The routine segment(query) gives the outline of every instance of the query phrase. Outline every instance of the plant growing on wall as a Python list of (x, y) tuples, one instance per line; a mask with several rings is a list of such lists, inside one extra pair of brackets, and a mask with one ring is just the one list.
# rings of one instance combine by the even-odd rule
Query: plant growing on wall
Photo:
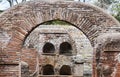
[(70, 24), (64, 21), (58, 20), (52, 20), (54, 21), (49, 21), (43, 24), (46, 25), (70, 25)]

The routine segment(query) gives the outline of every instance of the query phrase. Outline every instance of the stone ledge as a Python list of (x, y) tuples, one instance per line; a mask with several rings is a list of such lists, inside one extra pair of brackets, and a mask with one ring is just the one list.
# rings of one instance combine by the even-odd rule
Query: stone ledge
[(68, 75), (39, 75), (39, 77), (82, 77), (84, 76), (80, 76)]
[(11, 62), (6, 62), (8, 63), (0, 63), (0, 65), (19, 65), (19, 62), (13, 62), (15, 63)]

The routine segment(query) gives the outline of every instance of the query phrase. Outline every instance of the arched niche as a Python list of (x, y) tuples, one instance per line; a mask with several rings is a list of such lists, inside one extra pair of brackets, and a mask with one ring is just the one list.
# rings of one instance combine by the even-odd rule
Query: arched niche
[(44, 44), (46, 45), (43, 46), (43, 53), (54, 53), (55, 52), (55, 48), (53, 44), (48, 42)]
[(54, 67), (52, 65), (48, 64), (44, 66), (43, 67), (43, 75), (54, 75)]
[(59, 53), (62, 54), (72, 54), (72, 48), (71, 44), (67, 42), (64, 42), (60, 44), (60, 46)]
[(59, 75), (72, 75), (71, 71), (71, 67), (68, 65), (63, 65), (60, 69), (59, 73), (61, 74)]

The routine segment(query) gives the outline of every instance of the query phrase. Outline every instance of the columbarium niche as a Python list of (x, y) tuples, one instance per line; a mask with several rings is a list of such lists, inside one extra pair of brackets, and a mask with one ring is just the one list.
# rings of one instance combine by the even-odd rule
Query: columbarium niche
[(54, 67), (52, 65), (48, 64), (44, 66), (43, 67), (43, 75), (54, 75)]
[(54, 53), (55, 52), (55, 48), (53, 44), (48, 42), (46, 43), (45, 44), (43, 48), (43, 53)]
[(71, 68), (69, 65), (63, 65), (60, 70), (60, 75), (72, 75)]
[(60, 52), (58, 53), (63, 54), (72, 54), (72, 48), (71, 44), (68, 43), (68, 42), (64, 42), (60, 44)]

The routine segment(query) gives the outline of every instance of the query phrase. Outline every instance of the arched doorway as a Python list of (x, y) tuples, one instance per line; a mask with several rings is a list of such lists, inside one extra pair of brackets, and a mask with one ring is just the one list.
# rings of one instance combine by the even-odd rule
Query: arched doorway
[(59, 73), (61, 74), (59, 75), (72, 75), (71, 71), (71, 67), (68, 65), (63, 65), (60, 69)]
[(52, 65), (48, 64), (44, 66), (43, 67), (43, 75), (54, 75), (54, 67)]
[(44, 44), (46, 45), (43, 46), (43, 53), (54, 53), (55, 49), (54, 45), (51, 43), (48, 42)]
[(68, 42), (64, 42), (60, 44), (60, 46), (59, 53), (62, 54), (72, 54), (72, 48), (71, 44), (68, 43)]

